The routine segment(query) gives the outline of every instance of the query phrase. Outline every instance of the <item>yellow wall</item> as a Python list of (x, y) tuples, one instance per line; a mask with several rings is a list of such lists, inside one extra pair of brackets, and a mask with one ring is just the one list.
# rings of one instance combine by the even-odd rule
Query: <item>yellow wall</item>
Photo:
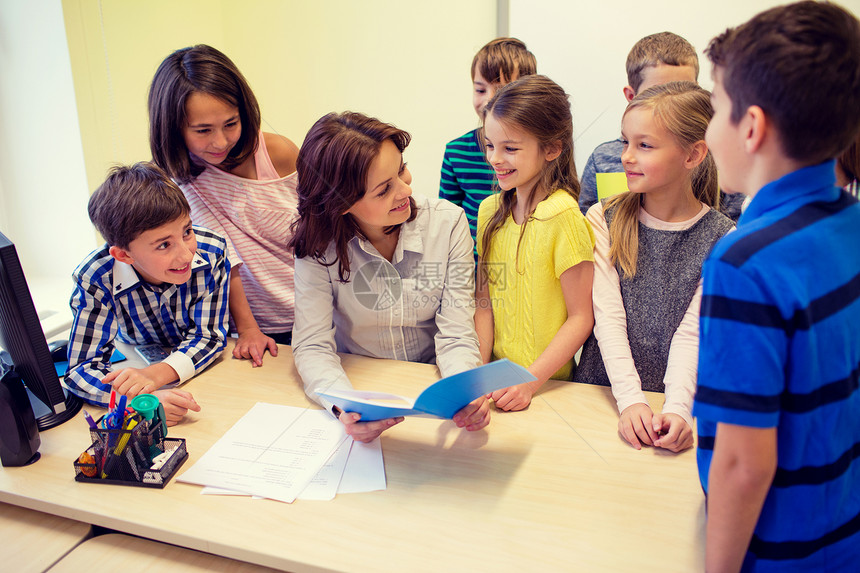
[(477, 126), (477, 117), (471, 107), (469, 67), (474, 53), (496, 33), (496, 1), (447, 0), (417, 3), (392, 0), (348, 1), (344, 0), (300, 1), (252, 0), (241, 3), (225, 0), (152, 0), (145, 2), (62, 0), (70, 53), (89, 188), (95, 190), (111, 163), (150, 159), (146, 102), (149, 84), (158, 64), (173, 50), (198, 43), (207, 43), (225, 52), (246, 76), (260, 103), (265, 130), (280, 133), (300, 144), (310, 125), (326, 112), (348, 110), (369, 113), (413, 133), (413, 142), (406, 154), (414, 177), (413, 189), (419, 194), (434, 195), (438, 192), (439, 173), (444, 143)]

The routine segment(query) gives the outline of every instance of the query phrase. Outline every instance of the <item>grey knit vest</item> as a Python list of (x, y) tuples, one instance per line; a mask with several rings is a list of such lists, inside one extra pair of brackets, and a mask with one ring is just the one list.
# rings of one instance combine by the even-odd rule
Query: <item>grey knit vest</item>
[[(620, 279), (620, 287), (626, 315), (628, 340), (636, 369), (640, 377), (643, 390), (664, 392), (664, 379), (672, 337), (680, 324), (695, 292), (701, 273), (702, 264), (714, 245), (733, 225), (732, 220), (712, 209), (688, 229), (681, 231), (658, 230), (647, 227), (640, 222), (638, 226), (639, 240), (636, 273), (633, 278), (625, 278), (619, 266), (615, 265)], [(596, 339), (592, 334), (585, 343), (580, 362), (574, 377), (574, 381), (605, 385), (610, 385)], [(610, 229), (615, 208), (603, 213)]]

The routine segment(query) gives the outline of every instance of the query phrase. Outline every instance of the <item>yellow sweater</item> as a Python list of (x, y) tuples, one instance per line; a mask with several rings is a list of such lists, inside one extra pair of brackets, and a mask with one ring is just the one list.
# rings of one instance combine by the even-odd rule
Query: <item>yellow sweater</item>
[[(517, 259), (517, 246), (522, 228), (509, 216), (493, 237), (489, 255), (483, 262), (487, 264), (490, 275), (489, 291), (494, 315), (494, 341), (493, 354), (495, 358), (507, 358), (527, 368), (545, 349), (567, 318), (567, 311), (559, 279), (563, 272), (583, 261), (593, 261), (594, 233), (580, 211), (577, 201), (563, 190), (557, 190), (546, 199), (540, 202), (525, 228)], [(478, 252), (483, 254), (483, 232), (499, 204), (500, 194), (495, 194), (482, 201), (478, 215)], [(570, 379), (573, 363), (572, 359), (552, 376), (556, 379)], [(582, 304), (592, 304), (590, 299)]]

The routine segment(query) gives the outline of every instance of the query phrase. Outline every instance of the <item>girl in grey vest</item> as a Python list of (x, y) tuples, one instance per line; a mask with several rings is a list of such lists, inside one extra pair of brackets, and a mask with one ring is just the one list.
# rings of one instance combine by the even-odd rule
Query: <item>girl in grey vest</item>
[[(704, 139), (712, 111), (708, 92), (691, 82), (672, 82), (643, 91), (629, 104), (622, 120), (623, 160), (629, 191), (592, 206), (587, 216), (596, 234), (594, 293), (595, 331), (586, 342), (574, 381), (611, 386), (620, 411), (619, 434), (637, 450), (644, 444), (680, 451), (693, 445), (691, 410), (695, 388), (698, 347), (698, 321), (701, 265), (715, 242), (733, 227), (731, 220), (718, 212), (719, 190), (715, 167)], [(653, 412), (643, 391), (666, 392), (662, 413)]]

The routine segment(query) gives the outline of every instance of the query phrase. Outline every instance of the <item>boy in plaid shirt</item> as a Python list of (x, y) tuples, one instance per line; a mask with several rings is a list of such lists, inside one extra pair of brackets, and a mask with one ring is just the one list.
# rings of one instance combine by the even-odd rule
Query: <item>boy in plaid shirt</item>
[[(69, 367), (64, 381), (69, 390), (92, 404), (106, 407), (111, 389), (131, 397), (144, 393), (154, 393), (164, 405), (169, 426), (179, 422), (188, 410), (201, 410), (189, 392), (175, 388), (163, 389), (165, 385), (185, 382), (212, 362), (224, 348), (228, 327), (228, 291), (230, 267), (224, 239), (210, 231), (192, 226), (189, 206), (181, 191), (161, 170), (152, 164), (140, 163), (127, 167), (116, 167), (91, 197), (88, 206), (90, 219), (107, 242), (104, 246), (87, 256), (74, 272), (75, 287), (70, 303), (74, 315), (68, 351)], [(112, 371), (110, 361), (115, 339), (137, 345), (155, 344), (175, 349), (166, 359), (142, 369), (128, 368)]]

